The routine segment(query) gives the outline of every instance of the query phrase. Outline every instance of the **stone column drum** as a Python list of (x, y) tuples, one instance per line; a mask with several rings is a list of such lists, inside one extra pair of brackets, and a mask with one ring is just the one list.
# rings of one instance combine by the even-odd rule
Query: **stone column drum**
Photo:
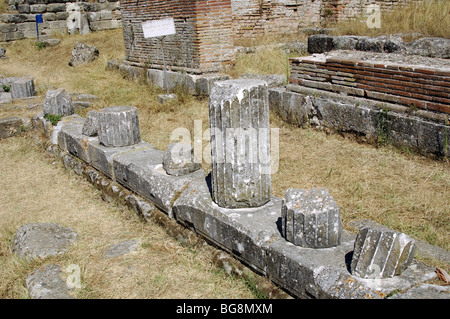
[(97, 112), (98, 129), (97, 133), (99, 142), (105, 146), (120, 147), (133, 145), (140, 142), (140, 134), (137, 108), (132, 106), (114, 106), (101, 109)]
[(298, 246), (309, 248), (327, 248), (339, 245), (341, 240), (342, 222), (340, 218), (339, 207), (333, 199), (326, 188), (314, 188), (309, 190), (297, 189), (290, 189), (286, 190), (282, 203), (282, 209), (281, 213), (282, 219), (282, 233), (286, 240)]
[(14, 80), (11, 84), (11, 97), (14, 99), (20, 98), (31, 97), (35, 95), (35, 89), (34, 82), (32, 77), (26, 77), (24, 78), (20, 78), (15, 81)]
[(268, 90), (266, 82), (259, 80), (240, 79), (236, 80), (217, 81), (211, 91), (209, 102), (210, 134), (212, 179), (212, 198), (220, 206), (226, 208), (245, 208), (262, 206), (270, 201), (271, 191), (270, 160)]
[(351, 265), (351, 270), (352, 274), (363, 278), (378, 279), (391, 278), (402, 273), (412, 262), (416, 249), (415, 240), (403, 233), (395, 231), (384, 226), (372, 227), (365, 226), (360, 229), (355, 242)]

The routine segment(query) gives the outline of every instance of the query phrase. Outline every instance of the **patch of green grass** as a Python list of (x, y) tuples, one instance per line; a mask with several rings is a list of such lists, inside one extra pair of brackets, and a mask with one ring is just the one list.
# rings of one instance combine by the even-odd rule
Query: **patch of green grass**
[(47, 114), (43, 117), (48, 120), (52, 123), (53, 126), (56, 126), (58, 122), (62, 119), (62, 115), (48, 114)]

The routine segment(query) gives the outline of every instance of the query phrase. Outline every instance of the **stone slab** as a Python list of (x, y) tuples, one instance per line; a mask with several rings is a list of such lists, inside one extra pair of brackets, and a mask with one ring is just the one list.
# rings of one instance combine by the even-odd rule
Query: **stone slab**
[(372, 279), (363, 279), (352, 276), (349, 270), (352, 252), (356, 235), (345, 230), (342, 231), (341, 243), (336, 247), (317, 249), (306, 248), (293, 245), (282, 238), (281, 233), (281, 200), (275, 197), (266, 205), (258, 208), (228, 209), (219, 207), (212, 201), (208, 179), (192, 182), (173, 205), (173, 210), (176, 220), (185, 225), (215, 244), (231, 253), (236, 257), (284, 288), (297, 297), (306, 298), (384, 298), (390, 293), (398, 289), (407, 289), (418, 283), (435, 277), (434, 269), (416, 261), (399, 276), (392, 278), (380, 280)]
[(114, 156), (122, 153), (145, 149), (156, 149), (156, 147), (144, 141), (140, 141), (139, 143), (129, 146), (117, 147), (107, 147), (101, 144), (98, 139), (94, 139), (88, 142), (87, 148), (88, 156), (91, 165), (114, 180), (113, 160)]
[(30, 274), (26, 279), (26, 283), (31, 299), (71, 299), (75, 298), (69, 294), (69, 289), (66, 283), (62, 278), (63, 272), (60, 266), (52, 264), (50, 264), (39, 268)]
[(74, 116), (70, 117), (66, 117), (62, 119), (60, 128), (57, 135), (58, 144), (62, 150), (66, 151), (88, 163), (90, 163), (90, 159), (88, 149), (88, 144), (89, 142), (97, 139), (97, 137), (89, 137), (82, 134), (82, 130), (85, 120), (85, 119), (78, 116)]
[(178, 197), (189, 184), (198, 179), (203, 179), (205, 175), (204, 170), (198, 170), (192, 173), (181, 176), (176, 176), (168, 175), (163, 168), (162, 162), (163, 162), (164, 151), (149, 149), (136, 150), (137, 151), (120, 154), (114, 157), (113, 162), (115, 180), (119, 183), (132, 190), (154, 203), (157, 207), (166, 212), (172, 218), (172, 205)]
[(67, 251), (69, 245), (79, 237), (71, 228), (64, 227), (58, 224), (52, 223), (28, 223), (18, 228), (11, 241), (11, 250), (19, 257), (28, 259), (37, 258), (44, 258), (51, 256), (59, 255)]

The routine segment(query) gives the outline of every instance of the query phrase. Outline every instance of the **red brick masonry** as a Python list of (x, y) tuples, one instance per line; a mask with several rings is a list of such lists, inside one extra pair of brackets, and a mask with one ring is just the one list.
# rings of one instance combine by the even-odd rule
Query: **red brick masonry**
[(290, 59), (290, 82), (304, 86), (352, 95), (419, 108), (450, 114), (450, 68), (440, 69), (423, 66), (412, 66), (397, 64), (378, 63), (333, 57), (317, 57), (311, 56), (307, 57)]

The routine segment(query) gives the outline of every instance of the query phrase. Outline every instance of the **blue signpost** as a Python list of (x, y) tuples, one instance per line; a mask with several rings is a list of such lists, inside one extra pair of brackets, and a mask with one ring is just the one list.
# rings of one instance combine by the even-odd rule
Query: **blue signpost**
[(43, 23), (43, 19), (42, 14), (37, 14), (36, 17), (36, 22), (37, 38), (38, 42), (39, 40), (39, 27), (38, 25), (39, 23)]

